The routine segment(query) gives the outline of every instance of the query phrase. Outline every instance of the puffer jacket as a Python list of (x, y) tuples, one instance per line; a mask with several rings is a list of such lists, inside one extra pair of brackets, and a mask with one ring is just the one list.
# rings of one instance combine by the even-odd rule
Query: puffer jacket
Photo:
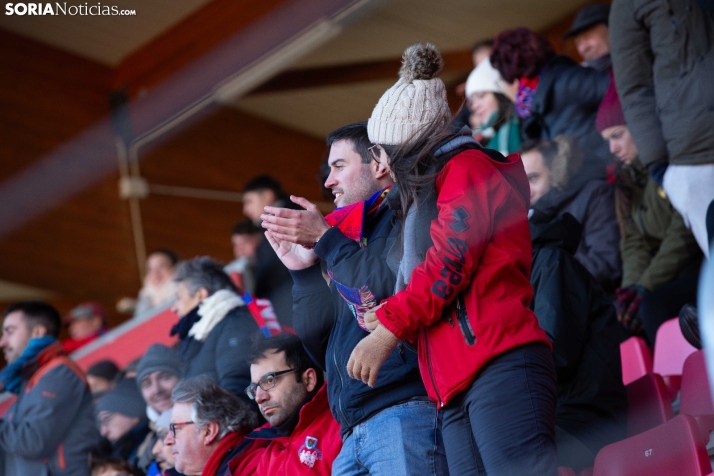
[(714, 14), (704, 11), (697, 0), (614, 0), (610, 13), (609, 24), (611, 51), (615, 81), (627, 124), (644, 164), (667, 163), (678, 165), (697, 165), (714, 163), (714, 89), (712, 83), (714, 76)]
[[(540, 341), (550, 347), (550, 342), (529, 307), (533, 292), (529, 280), (531, 261), (531, 244), (527, 215), (529, 200), (529, 186), (520, 156), (513, 154), (505, 158), (496, 151), (481, 148), (475, 142), (470, 146), (459, 132), (450, 141), (461, 145), (454, 156), (450, 157), (436, 178), (436, 217), (431, 223), (428, 237), (432, 244), (425, 252), (424, 260), (414, 268), (406, 288), (388, 299), (376, 313), (380, 323), (401, 339), (411, 339), (416, 334), (420, 371), (430, 398), (441, 407), (470, 385), (484, 365), (496, 356), (521, 345)], [(418, 229), (412, 230), (405, 224), (404, 234), (420, 234)], [(440, 145), (434, 153), (449, 149), (448, 142)]]
[(542, 328), (546, 331), (553, 345), (553, 354), (558, 384), (558, 401), (556, 409), (556, 424), (586, 445), (594, 455), (605, 445), (618, 441), (626, 436), (626, 418), (627, 396), (622, 382), (618, 324), (613, 304), (603, 290), (581, 264), (573, 258), (580, 239), (581, 225), (571, 214), (565, 214), (550, 221), (538, 222), (531, 219), (531, 234), (533, 242), (533, 261), (531, 279), (534, 292), (532, 307)]
[(612, 160), (608, 145), (599, 134), (595, 126), (595, 117), (600, 103), (610, 83), (609, 72), (579, 66), (570, 58), (563, 56), (556, 56), (541, 70), (540, 79), (530, 108), (531, 116), (523, 120), (522, 129), (525, 137), (535, 139), (552, 139), (561, 134), (574, 137), (585, 155), (586, 161), (599, 164), (603, 178), (606, 167)]
[(18, 399), (0, 422), (0, 447), (5, 459), (3, 476), (89, 476), (89, 453), (100, 443), (100, 436), (96, 425), (92, 397), (83, 372), (64, 352), (60, 343), (54, 343), (42, 351), (35, 360), (28, 362), (23, 369), (23, 383)]
[(615, 187), (605, 180), (591, 179), (592, 175), (581, 171), (563, 189), (552, 189), (537, 201), (532, 207), (534, 215), (543, 215), (544, 221), (550, 221), (565, 213), (573, 215), (583, 226), (582, 235), (575, 257), (596, 279), (606, 291), (611, 292), (617, 287), (622, 276), (620, 250), (620, 232), (617, 220), (615, 202)]
[[(179, 358), (182, 365), (182, 378), (188, 378), (200, 375), (207, 375), (216, 380), (221, 387), (233, 393), (246, 402), (257, 412), (256, 404), (248, 399), (244, 392), (245, 388), (250, 384), (250, 367), (247, 360), (252, 347), (253, 339), (261, 332), (247, 307), (243, 305), (230, 310), (210, 332), (203, 341), (198, 340), (191, 336), (187, 336), (181, 340), (178, 349)], [(200, 304), (182, 319), (190, 318), (192, 313), (199, 313)]]

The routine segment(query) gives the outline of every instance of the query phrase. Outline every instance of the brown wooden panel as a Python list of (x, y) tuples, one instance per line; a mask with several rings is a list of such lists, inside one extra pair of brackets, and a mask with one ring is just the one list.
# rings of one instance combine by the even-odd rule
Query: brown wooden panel
[(209, 3), (129, 56), (117, 67), (113, 82), (115, 87), (127, 86), (132, 95), (142, 89), (154, 86), (215, 47), (231, 36), (267, 13), (277, 6), (283, 4), (287, 0), (214, 0)]
[(52, 48), (5, 31), (0, 30), (0, 62), (2, 69), (0, 76), (0, 176), (3, 180), (88, 127), (108, 112), (107, 94), (109, 89), (111, 70), (104, 66)]
[[(344, 65), (292, 70), (284, 72), (255, 89), (251, 94), (257, 94), (269, 92), (282, 91), (311, 87), (310, 88), (388, 79), (397, 79), (397, 73), (401, 65), (401, 59), (395, 58), (386, 60), (355, 63)], [(468, 72), (473, 68), (471, 55), (470, 51), (457, 51), (443, 54), (445, 64), (442, 74), (457, 72)]]

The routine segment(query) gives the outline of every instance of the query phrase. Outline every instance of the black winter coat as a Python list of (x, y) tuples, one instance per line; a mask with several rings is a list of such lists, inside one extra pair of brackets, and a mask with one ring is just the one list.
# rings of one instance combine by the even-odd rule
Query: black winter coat
[(692, 0), (615, 0), (612, 5), (609, 25), (612, 61), (617, 89), (629, 130), (637, 146), (639, 156), (645, 165), (668, 162), (679, 165), (714, 164), (714, 33), (714, 14), (705, 12), (700, 5), (705, 3)]
[(604, 446), (626, 437), (626, 394), (622, 379), (619, 340), (619, 329), (613, 304), (585, 268), (572, 257), (579, 240), (581, 227), (571, 215), (567, 214), (550, 222), (531, 222), (533, 257), (531, 281), (535, 295), (531, 306), (552, 344), (558, 384), (558, 399), (555, 423), (583, 442), (595, 454)]
[(255, 283), (255, 297), (264, 298), (270, 300), (277, 318), (281, 325), (292, 327), (292, 290), (293, 282), (290, 273), (277, 256), (267, 238), (263, 238), (256, 251)]
[(563, 189), (552, 189), (542, 197), (533, 205), (534, 215), (542, 215), (541, 221), (549, 221), (566, 213), (573, 215), (582, 225), (582, 235), (575, 257), (607, 291), (613, 291), (621, 282), (620, 232), (616, 216), (614, 186), (603, 180), (589, 180), (587, 173), (581, 172)]
[[(244, 391), (251, 382), (250, 367), (247, 361), (250, 354), (254, 338), (260, 331), (253, 317), (244, 305), (233, 309), (213, 328), (203, 342), (197, 340), (190, 336), (181, 341), (178, 348), (179, 358), (183, 367), (182, 378), (188, 378), (200, 375), (207, 375), (216, 380), (221, 387), (248, 401)], [(198, 306), (190, 312), (198, 313)], [(186, 315), (183, 319), (191, 316)]]
[(574, 137), (585, 155), (586, 162), (596, 162), (601, 165), (603, 176), (606, 167), (612, 160), (607, 143), (602, 139), (595, 126), (595, 118), (600, 103), (610, 83), (609, 72), (580, 66), (571, 59), (564, 56), (556, 56), (542, 69), (540, 79), (531, 106), (531, 116), (525, 119), (522, 124), (524, 138), (541, 139), (552, 139), (556, 136), (562, 134)]
[(292, 272), (295, 283), (293, 289), (295, 330), (315, 362), (326, 370), (329, 405), (334, 418), (340, 423), (342, 435), (374, 414), (393, 405), (415, 398), (428, 399), (419, 371), (416, 352), (401, 342), (381, 367), (376, 385), (373, 389), (358, 380), (349, 377), (345, 368), (354, 347), (369, 334), (358, 325), (353, 308), (346, 303), (335, 283), (339, 283), (364, 297), (370, 292), (376, 304), (392, 295), (395, 288), (396, 277), (385, 261), (398, 232), (392, 225), (393, 212), (389, 209), (385, 200), (372, 219), (366, 220), (365, 227), (371, 230), (367, 248), (363, 249), (358, 243), (348, 238), (335, 226), (327, 231), (315, 246), (315, 251), (332, 277), (330, 285), (326, 285), (320, 263), (306, 269)]

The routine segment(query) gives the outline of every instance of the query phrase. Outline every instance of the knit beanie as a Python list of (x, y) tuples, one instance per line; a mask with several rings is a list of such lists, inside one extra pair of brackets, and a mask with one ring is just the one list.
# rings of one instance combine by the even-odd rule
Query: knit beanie
[(402, 65), (399, 72), (400, 79), (384, 93), (376, 105), (368, 122), (368, 135), (371, 142), (384, 145), (402, 145), (420, 133), (424, 128), (436, 123), (446, 124), (450, 115), (444, 83), (437, 76), (443, 67), (443, 59), (438, 49), (432, 43), (416, 43), (407, 48), (402, 57)]
[(499, 71), (493, 67), (489, 59), (484, 59), (470, 74), (466, 82), (466, 97), (469, 98), (472, 94), (480, 92), (488, 92), (504, 94), (505, 92), (504, 86), (505, 82), (501, 77)]
[(161, 344), (153, 344), (148, 349), (137, 365), (137, 373), (136, 380), (139, 385), (144, 377), (149, 374), (160, 370), (180, 377), (180, 363), (177, 351), (174, 349)]
[(114, 380), (120, 371), (116, 364), (110, 360), (103, 360), (94, 364), (87, 369), (86, 376), (93, 376), (106, 379), (110, 381)]
[(596, 117), (596, 127), (601, 134), (604, 130), (615, 126), (626, 125), (626, 123), (622, 107), (616, 89), (614, 79), (610, 84), (599, 106)]
[(114, 413), (119, 413), (129, 417), (146, 418), (146, 404), (139, 390), (135, 379), (131, 378), (127, 378), (120, 381), (115, 388), (109, 391), (98, 400), (96, 407), (96, 412), (107, 411)]

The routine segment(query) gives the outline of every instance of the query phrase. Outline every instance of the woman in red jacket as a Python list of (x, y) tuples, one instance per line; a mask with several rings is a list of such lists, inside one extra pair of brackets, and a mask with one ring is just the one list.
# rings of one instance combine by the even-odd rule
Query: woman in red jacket
[(500, 474), (557, 474), (555, 423), (556, 383), (550, 344), (529, 307), (533, 293), (530, 285), (531, 247), (527, 215), (530, 189), (519, 156), (504, 157), (498, 152), (481, 148), (467, 129), (447, 128), (449, 113), (443, 82), (436, 77), (443, 63), (434, 45), (415, 44), (405, 51), (399, 81), (383, 95), (370, 118), (368, 129), (376, 161), (388, 160), (398, 191), (392, 190), (387, 200), (401, 218), (401, 232), (388, 260), (397, 274), (397, 292), (366, 317), (373, 332), (355, 347), (347, 369), (350, 375), (373, 386), (380, 366), (401, 339), (416, 342), (422, 377), (431, 399), (443, 410), (443, 435), (450, 472), (455, 475)]

